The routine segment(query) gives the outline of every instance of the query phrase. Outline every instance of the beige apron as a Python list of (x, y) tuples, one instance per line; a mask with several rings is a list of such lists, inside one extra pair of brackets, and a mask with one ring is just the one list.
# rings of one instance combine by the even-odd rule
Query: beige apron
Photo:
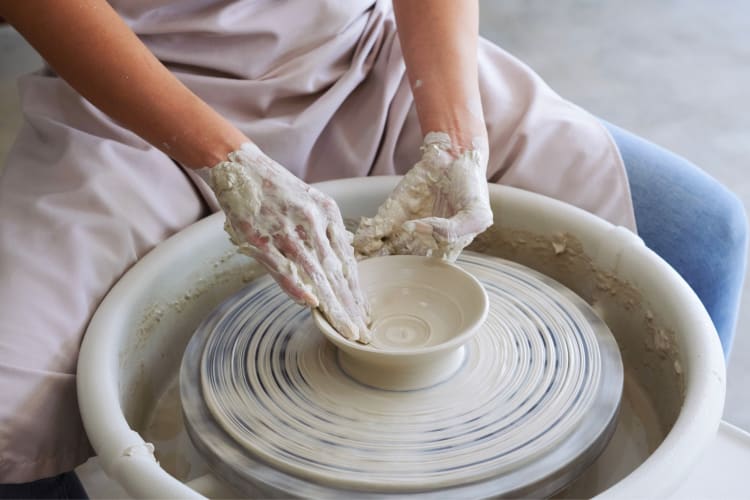
[[(123, 272), (154, 245), (207, 213), (199, 189), (171, 160), (100, 113), (55, 76), (38, 73), (20, 81), (25, 121), (0, 181), (0, 482), (24, 482), (70, 470), (91, 454), (78, 414), (74, 379), (78, 348), (87, 322), (102, 297)], [(421, 136), (408, 85), (389, 1), (371, 0), (248, 0), (244, 1), (124, 0), (111, 2), (150, 48), (195, 92), (234, 123), (272, 157), (309, 182), (343, 177), (403, 173), (418, 159)], [(489, 180), (535, 191), (573, 204), (632, 230), (635, 226), (626, 175), (616, 147), (598, 120), (557, 96), (523, 64), (484, 40), (479, 53), (481, 91), (490, 139)]]

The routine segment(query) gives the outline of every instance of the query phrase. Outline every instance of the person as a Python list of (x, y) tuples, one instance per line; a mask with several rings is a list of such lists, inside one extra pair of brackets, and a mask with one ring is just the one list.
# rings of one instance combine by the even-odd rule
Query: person
[[(359, 296), (354, 254), (419, 253), (454, 258), (469, 241), (491, 223), (486, 180), (530, 190), (568, 202), (616, 224), (636, 230), (686, 277), (706, 304), (728, 349), (735, 321), (746, 250), (746, 221), (740, 204), (728, 191), (689, 163), (598, 119), (557, 95), (523, 63), (478, 36), (477, 0), (226, 1), (50, 0), (43, 9), (22, 0), (3, 2), (0, 12), (45, 58), (45, 69), (20, 80), (24, 121), (0, 179), (0, 317), (0, 482), (3, 495), (84, 495), (71, 471), (92, 454), (78, 415), (74, 381), (77, 352), (88, 318), (119, 275), (156, 244), (213, 210), (224, 209), (231, 239), (265, 266), (283, 289), (297, 301), (323, 309), (345, 336), (367, 342), (367, 303)], [(309, 184), (333, 178), (405, 173), (403, 180), (373, 218), (364, 220), (351, 243), (334, 202)]]

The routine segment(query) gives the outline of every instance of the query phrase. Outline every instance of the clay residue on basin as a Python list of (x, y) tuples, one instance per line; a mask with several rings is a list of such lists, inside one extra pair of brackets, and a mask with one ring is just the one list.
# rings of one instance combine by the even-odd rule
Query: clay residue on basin
[(662, 438), (669, 432), (679, 413), (684, 396), (684, 384), (681, 362), (674, 333), (661, 321), (658, 311), (644, 299), (639, 290), (631, 283), (616, 275), (611, 271), (597, 267), (580, 242), (574, 235), (566, 233), (542, 235), (523, 230), (503, 229), (493, 226), (474, 241), (468, 249), (514, 261), (546, 274), (574, 291), (591, 305), (608, 325), (618, 343), (626, 372), (632, 376), (636, 384), (644, 390), (659, 418), (663, 430)]
[(149, 414), (144, 427), (140, 432), (143, 438), (154, 445), (154, 454), (161, 467), (180, 481), (186, 482), (208, 473), (208, 467), (198, 452), (194, 448), (184, 427), (178, 381), (179, 377), (175, 375), (171, 379), (161, 395), (157, 397)]
[[(133, 429), (142, 429), (150, 417), (155, 403), (165, 390), (165, 385), (178, 371), (184, 349), (195, 329), (205, 316), (224, 299), (264, 273), (264, 269), (254, 261), (232, 249), (213, 261), (192, 270), (186, 270), (186, 281), (192, 285), (178, 291), (157, 289), (149, 291), (149, 296), (144, 298), (143, 312), (134, 324), (133, 342), (125, 346), (119, 355), (120, 373), (120, 399), (125, 418)], [(123, 369), (127, 366), (136, 368)]]

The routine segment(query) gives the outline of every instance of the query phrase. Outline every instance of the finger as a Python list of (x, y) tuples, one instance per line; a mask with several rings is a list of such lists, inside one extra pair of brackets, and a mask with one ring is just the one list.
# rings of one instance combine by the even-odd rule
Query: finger
[[(317, 307), (319, 301), (309, 286), (304, 283), (300, 277), (296, 265), (290, 261), (270, 243), (271, 238), (254, 229), (250, 224), (245, 221), (239, 220), (237, 226), (240, 230), (240, 234), (246, 243), (235, 241), (242, 251), (262, 264), (288, 296), (298, 303), (312, 307)], [(236, 232), (230, 231), (232, 238), (236, 238)]]
[(393, 222), (390, 214), (393, 210), (392, 206), (393, 200), (388, 199), (380, 205), (374, 217), (362, 217), (355, 233), (355, 238), (359, 236), (365, 236), (371, 238), (380, 238), (388, 234), (393, 227)]
[(321, 310), (333, 327), (347, 339), (358, 340), (359, 336), (358, 327), (349, 319), (333, 289), (320, 262), (308, 250), (299, 239), (292, 239), (288, 234), (280, 233), (272, 238), (279, 250), (290, 260), (296, 263), (308, 280), (318, 298), (317, 308)]
[[(362, 304), (357, 303), (342, 272), (340, 266), (336, 266), (335, 271), (325, 271), (328, 277), (333, 291), (342, 307), (343, 318), (341, 319), (351, 324), (356, 328), (357, 334), (355, 339), (366, 344), (370, 337), (365, 310)], [(326, 265), (332, 260), (337, 259), (334, 255), (329, 255)]]
[(365, 315), (365, 322), (369, 323), (369, 304), (362, 292), (359, 280), (358, 264), (355, 258), (352, 243), (353, 239), (351, 233), (348, 232), (343, 224), (343, 220), (337, 206), (334, 210), (327, 206), (327, 214), (330, 221), (326, 228), (326, 238), (333, 252), (338, 258), (342, 266), (343, 275), (347, 282), (348, 288), (352, 295), (356, 304), (361, 309), (361, 313)]
[(404, 224), (404, 230), (416, 233), (423, 233), (427, 234), (431, 233), (435, 240), (445, 244), (452, 245), (459, 241), (468, 237), (472, 238), (489, 227), (492, 222), (492, 216), (491, 212), (479, 209), (470, 211), (468, 210), (462, 211), (449, 218), (433, 217), (428, 217), (409, 221)]
[(353, 254), (351, 246), (347, 244), (343, 228), (332, 223), (327, 226), (326, 234), (332, 251), (341, 264), (341, 271), (340, 282), (338, 286), (343, 294), (342, 301), (347, 308), (351, 308), (360, 328), (360, 337), (369, 341), (370, 306), (360, 286), (358, 266)]
[(352, 244), (356, 252), (362, 255), (367, 256), (371, 255), (376, 252), (382, 247), (383, 243), (382, 239), (387, 230), (384, 227), (380, 229), (377, 228), (378, 222), (373, 218), (369, 218), (363, 217), (360, 221), (359, 225), (354, 235)]
[(404, 230), (414, 242), (419, 242), (422, 247), (431, 249), (425, 254), (454, 261), (465, 247), (469, 245), (478, 232), (465, 232), (471, 227), (485, 227), (484, 224), (470, 226), (458, 217), (447, 219), (435, 217), (431, 217), (407, 222)]
[(297, 303), (311, 307), (317, 307), (319, 303), (318, 299), (308, 285), (305, 284), (300, 278), (295, 265), (287, 259), (274, 247), (268, 246), (263, 250), (250, 246), (243, 246), (242, 249), (246, 254), (253, 258), (266, 268), (269, 273), (287, 295)]
[(356, 305), (361, 309), (363, 314), (369, 315), (369, 305), (362, 291), (359, 280), (359, 275), (357, 262), (354, 256), (352, 248), (346, 241), (347, 237), (344, 229), (335, 224), (329, 224), (326, 231), (327, 237), (332, 250), (341, 263), (342, 267), (343, 276), (347, 283), (347, 287), (351, 294)]
[(437, 245), (431, 233), (424, 233), (407, 231), (400, 227), (393, 235), (389, 242), (388, 249), (391, 255), (407, 255), (430, 256), (436, 255)]
[(449, 219), (454, 221), (455, 232), (458, 238), (471, 234), (475, 235), (481, 233), (492, 225), (494, 216), (487, 197), (479, 196), (467, 201), (459, 211)]
[[(345, 228), (341, 212), (333, 199), (320, 193), (319, 206), (328, 222), (326, 225), (312, 224), (317, 231), (317, 251), (320, 262), (324, 262), (329, 255), (337, 259), (337, 267), (341, 269), (337, 276), (338, 282), (334, 286), (334, 291), (338, 291), (341, 303), (350, 311), (353, 318), (357, 319), (362, 332), (366, 332), (369, 321), (369, 304), (361, 290), (357, 263), (352, 246), (352, 235)], [(326, 274), (330, 277), (326, 267)]]
[(372, 256), (390, 253), (382, 248), (394, 232), (407, 220), (416, 217), (422, 206), (422, 200), (425, 194), (419, 187), (425, 184), (424, 171), (416, 164), (397, 185), (384, 203), (380, 205), (375, 216), (370, 218), (363, 217), (354, 236), (353, 244), (356, 251), (364, 256)]
[[(341, 237), (337, 238), (320, 226), (315, 226), (316, 236), (314, 243), (319, 262), (323, 265), (325, 275), (328, 279), (333, 292), (341, 305), (348, 320), (356, 326), (358, 332), (357, 340), (366, 343), (369, 339), (369, 330), (367, 326), (367, 312), (364, 299), (358, 284), (356, 262), (351, 254), (351, 247), (340, 239), (346, 238), (345, 234)], [(354, 284), (348, 280), (346, 274), (355, 276)], [(339, 252), (334, 249), (334, 244), (339, 248)], [(331, 223), (329, 227), (337, 225)]]

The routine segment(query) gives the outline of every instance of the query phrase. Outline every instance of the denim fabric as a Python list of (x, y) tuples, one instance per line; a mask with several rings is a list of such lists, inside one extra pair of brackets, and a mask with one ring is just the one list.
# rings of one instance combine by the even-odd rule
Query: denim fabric
[(638, 232), (644, 243), (670, 264), (696, 292), (712, 319), (720, 338), (725, 357), (729, 355), (733, 341), (746, 268), (748, 239), (748, 222), (742, 202), (730, 191), (716, 180), (687, 160), (611, 124), (605, 123), (617, 144), (625, 164), (630, 184)]

